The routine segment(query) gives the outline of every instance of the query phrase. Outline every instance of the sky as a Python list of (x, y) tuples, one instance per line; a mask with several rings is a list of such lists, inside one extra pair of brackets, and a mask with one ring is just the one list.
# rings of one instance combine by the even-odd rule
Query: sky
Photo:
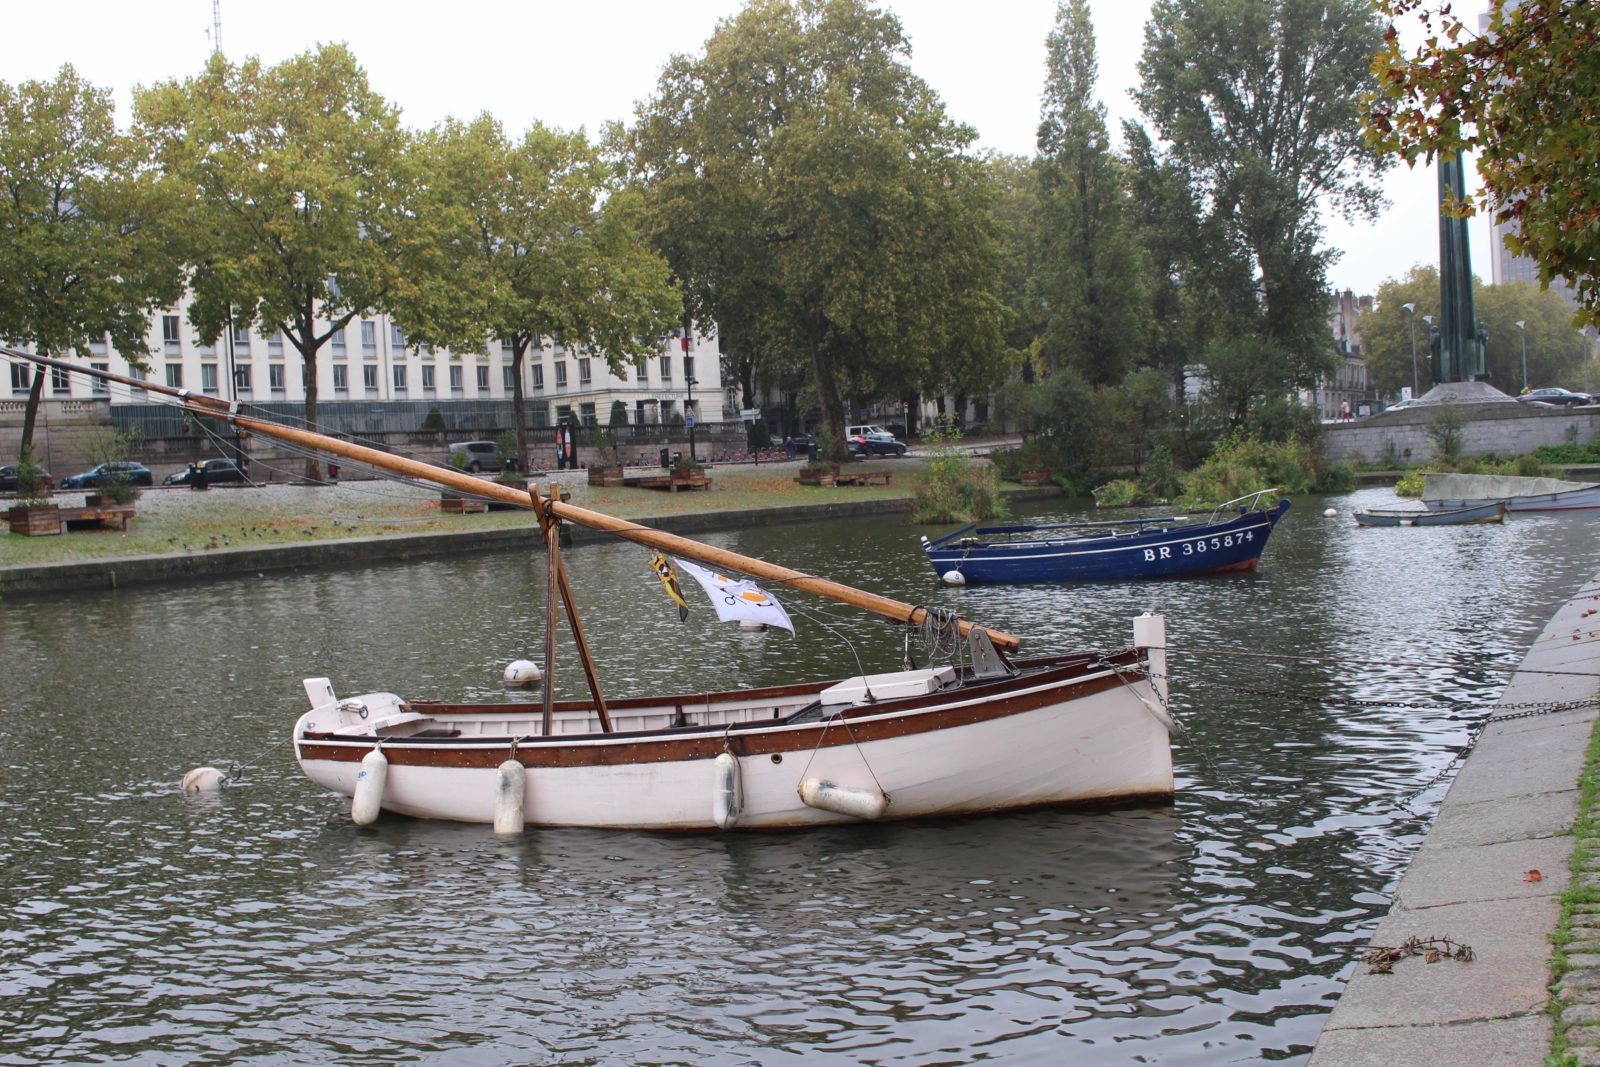
[[(214, 2), (221, 10), (221, 47), (235, 63), (253, 55), (272, 64), (326, 42), (346, 42), (366, 69), (374, 89), (400, 108), (406, 125), (424, 129), (448, 115), (471, 117), (487, 109), (512, 132), (536, 121), (569, 130), (584, 126), (593, 136), (607, 120), (631, 120), (635, 104), (650, 97), (663, 64), (674, 54), (698, 54), (719, 21), (738, 12), (742, 0), (459, 0), (429, 4), (368, 0), (75, 0), (48, 5), (11, 0), (6, 7), (0, 43), (0, 77), (9, 82), (51, 78), (64, 62), (93, 84), (113, 90), (120, 122), (129, 120), (133, 87), (195, 74), (212, 51)], [(882, 4), (900, 17), (912, 44), (911, 68), (939, 93), (952, 117), (977, 129), (979, 147), (1019, 155), (1032, 155), (1044, 75), (1045, 41), (1054, 21), (1056, 0), (889, 0)], [(1371, 295), (1383, 281), (1404, 276), (1413, 264), (1438, 262), (1437, 195), (1433, 169), (1398, 165), (1383, 183), (1392, 206), (1374, 223), (1348, 224), (1328, 218), (1326, 243), (1342, 253), (1328, 276), (1333, 288)], [(1139, 114), (1132, 101), (1149, 0), (1091, 0), (1100, 70), (1100, 94), (1113, 130)], [(1489, 280), (1488, 223), (1479, 216), (1470, 224), (1474, 270)]]

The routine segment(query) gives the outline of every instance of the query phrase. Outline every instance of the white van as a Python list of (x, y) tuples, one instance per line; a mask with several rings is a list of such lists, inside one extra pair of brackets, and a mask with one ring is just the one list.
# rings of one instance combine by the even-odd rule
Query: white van
[(882, 426), (871, 424), (846, 427), (846, 432), (848, 448), (853, 452), (866, 455), (880, 455), (903, 456), (906, 451), (906, 445), (896, 439), (892, 433)]

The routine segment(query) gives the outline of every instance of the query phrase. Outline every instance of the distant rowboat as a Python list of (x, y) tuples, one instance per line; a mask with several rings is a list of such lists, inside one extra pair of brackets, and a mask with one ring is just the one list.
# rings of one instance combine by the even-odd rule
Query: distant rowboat
[(1355, 522), (1360, 526), (1379, 527), (1438, 526), (1503, 523), (1507, 512), (1506, 504), (1500, 500), (1469, 507), (1431, 510), (1424, 508), (1394, 509), (1371, 509), (1354, 513)]
[(1510, 512), (1533, 512), (1600, 508), (1600, 483), (1574, 482), (1548, 478), (1528, 478), (1496, 475), (1426, 474), (1421, 502), (1430, 510), (1452, 510), (1503, 501)]

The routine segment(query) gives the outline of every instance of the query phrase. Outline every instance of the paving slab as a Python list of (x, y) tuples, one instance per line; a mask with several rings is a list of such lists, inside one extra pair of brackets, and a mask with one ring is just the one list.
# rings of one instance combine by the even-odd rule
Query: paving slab
[[(1447, 904), (1557, 897), (1566, 889), (1572, 844), (1570, 836), (1501, 842), (1473, 847), (1426, 849), (1418, 853), (1397, 888), (1396, 905), (1408, 910), (1436, 908)], [(1539, 871), (1539, 879), (1528, 880), (1528, 871)]]
[(1498, 1020), (1460, 1024), (1352, 1030), (1324, 1031), (1309, 1062), (1310, 1067), (1459, 1067), (1465, 1065), (1536, 1067), (1540, 1058), (1529, 1059), (1529, 1049), (1548, 1048), (1553, 1034), (1553, 1025), (1547, 1017)]
[(1449, 849), (1530, 839), (1562, 836), (1568, 833), (1577, 815), (1581, 793), (1576, 788), (1514, 797), (1509, 802), (1491, 798), (1480, 802), (1458, 802), (1441, 811), (1429, 836), (1430, 844)]

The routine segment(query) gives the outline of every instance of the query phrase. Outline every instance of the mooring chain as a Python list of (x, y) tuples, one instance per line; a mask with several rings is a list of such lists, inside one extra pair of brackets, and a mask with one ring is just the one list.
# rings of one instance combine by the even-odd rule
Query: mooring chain
[[(1219, 780), (1233, 793), (1243, 796), (1244, 792), (1234, 780), (1222, 770), (1221, 766), (1214, 760), (1208, 747), (1201, 743), (1173, 709), (1169, 700), (1163, 700), (1158, 690), (1155, 694), (1163, 710), (1187, 744), (1191, 745), (1214, 777)], [(1146, 666), (1126, 667), (1109, 662), (1105, 663), (1131, 691), (1132, 687), (1129, 676), (1151, 678), (1166, 677), (1152, 672)]]
[[(1299, 693), (1288, 690), (1234, 685), (1210, 681), (1208, 687), (1252, 695), (1268, 696), (1305, 703), (1328, 704), (1350, 707), (1392, 708), (1410, 710), (1435, 710), (1448, 706), (1437, 703), (1424, 704), (1409, 702), (1337, 697), (1324, 694)], [(1492, 713), (1503, 710), (1512, 710), (1513, 714), (1492, 716), (1496, 721), (1591, 707), (1600, 702), (1595, 697), (1566, 701), (1532, 701), (1490, 705), (1487, 710)]]

